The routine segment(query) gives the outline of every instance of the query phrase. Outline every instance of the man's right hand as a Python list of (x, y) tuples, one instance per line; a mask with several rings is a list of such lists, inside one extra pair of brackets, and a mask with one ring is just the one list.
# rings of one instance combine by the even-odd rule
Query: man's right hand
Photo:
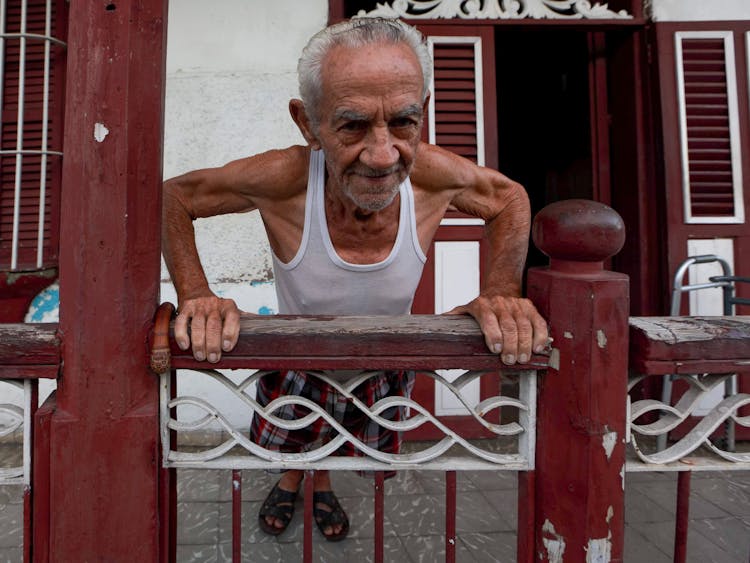
[(193, 357), (199, 361), (207, 360), (212, 363), (218, 362), (223, 351), (227, 352), (233, 349), (237, 342), (239, 334), (240, 311), (233, 300), (220, 298), (214, 295), (186, 299), (180, 303), (175, 324), (175, 338), (178, 345), (182, 350), (187, 350), (192, 345)]

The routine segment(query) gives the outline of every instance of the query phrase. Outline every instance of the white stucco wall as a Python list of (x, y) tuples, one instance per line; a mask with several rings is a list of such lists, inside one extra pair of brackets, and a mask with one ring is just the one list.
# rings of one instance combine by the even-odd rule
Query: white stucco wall
[(750, 20), (750, 0), (652, 0), (652, 17), (654, 21), (702, 21), (725, 20)]
[[(311, 35), (326, 25), (328, 6), (327, 0), (211, 0), (171, 0), (169, 9), (164, 154), (164, 174), (167, 178), (198, 168), (220, 166), (230, 161), (270, 149), (304, 142), (287, 111), (289, 99), (297, 95), (296, 63), (302, 48)], [(245, 311), (256, 312), (275, 312), (276, 302), (272, 286), (271, 261), (262, 225), (257, 212), (195, 221), (198, 247), (208, 279), (217, 293), (234, 296)], [(168, 272), (162, 268), (163, 294), (172, 296), (168, 283)]]

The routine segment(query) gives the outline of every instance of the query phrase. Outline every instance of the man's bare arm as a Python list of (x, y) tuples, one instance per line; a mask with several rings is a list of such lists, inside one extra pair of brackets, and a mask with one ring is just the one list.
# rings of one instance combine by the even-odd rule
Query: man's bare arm
[(528, 362), (532, 352), (542, 351), (547, 344), (548, 335), (546, 323), (529, 300), (521, 297), (523, 270), (527, 253), (530, 222), (530, 208), (527, 194), (522, 186), (494, 170), (477, 166), (469, 161), (435, 147), (429, 147), (424, 152), (420, 146), (416, 182), (429, 183), (451, 195), (451, 204), (455, 209), (485, 220), (489, 247), (489, 267), (478, 298), (449, 312), (453, 314), (470, 313), (481, 326), (489, 349), (502, 355), (503, 361), (508, 364)]
[(178, 316), (175, 325), (175, 339), (182, 350), (192, 346), (194, 357), (199, 360), (219, 361), (222, 351), (231, 350), (236, 344), (239, 331), (239, 311), (234, 301), (217, 297), (210, 289), (197, 252), (193, 222), (196, 218), (231, 213), (245, 212), (286, 197), (299, 183), (295, 177), (299, 172), (299, 159), (305, 160), (305, 148), (293, 147), (284, 151), (275, 151), (233, 162), (219, 168), (199, 170), (166, 181), (164, 185), (162, 223), (162, 251), (178, 296)]

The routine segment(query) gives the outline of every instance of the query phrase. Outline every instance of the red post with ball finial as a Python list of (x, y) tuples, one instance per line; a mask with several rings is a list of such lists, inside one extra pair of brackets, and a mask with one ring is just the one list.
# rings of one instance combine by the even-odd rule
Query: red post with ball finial
[(586, 200), (565, 200), (548, 205), (535, 218), (532, 230), (534, 243), (550, 258), (550, 267), (530, 269), (528, 277), (528, 295), (549, 322), (553, 342), (549, 368), (540, 383), (537, 408), (537, 440), (534, 479), (534, 553), (537, 561), (623, 561), (625, 454), (629, 289), (627, 276), (604, 270), (604, 262), (622, 248), (625, 238), (624, 224), (619, 215), (606, 205)]

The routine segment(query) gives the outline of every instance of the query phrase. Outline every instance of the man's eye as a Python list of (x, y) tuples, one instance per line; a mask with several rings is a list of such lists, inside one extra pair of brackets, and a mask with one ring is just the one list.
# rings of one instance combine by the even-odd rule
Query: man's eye
[(357, 121), (350, 122), (346, 122), (340, 126), (340, 130), (348, 132), (354, 132), (363, 130), (365, 126), (363, 122)]
[(416, 121), (410, 118), (398, 118), (391, 121), (391, 126), (395, 128), (404, 128), (411, 127), (416, 125)]

